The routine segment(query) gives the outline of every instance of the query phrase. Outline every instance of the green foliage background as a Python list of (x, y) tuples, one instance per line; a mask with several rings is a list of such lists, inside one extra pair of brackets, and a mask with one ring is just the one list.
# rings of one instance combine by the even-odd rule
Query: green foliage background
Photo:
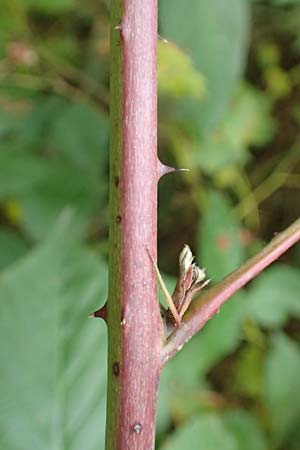
[[(87, 315), (106, 301), (107, 273), (109, 50), (109, 2), (105, 0), (82, 2), (74, 0), (1, 0), (0, 31), (0, 307), (1, 320), (0, 450), (98, 450), (104, 447), (106, 369), (106, 329), (100, 320), (88, 320)], [(167, 177), (160, 183), (159, 236), (160, 267), (172, 287), (176, 276), (178, 255), (184, 243), (189, 243), (212, 280), (217, 281), (262, 247), (272, 235), (300, 215), (300, 158), (299, 139), (300, 117), (300, 0), (246, 0), (159, 0), (160, 34), (170, 42), (159, 41), (159, 154), (165, 164), (191, 168), (190, 172)], [(159, 450), (205, 450), (221, 448), (228, 450), (299, 450), (300, 435), (300, 249), (298, 245), (224, 306), (220, 312), (166, 367), (160, 384), (157, 444)]]

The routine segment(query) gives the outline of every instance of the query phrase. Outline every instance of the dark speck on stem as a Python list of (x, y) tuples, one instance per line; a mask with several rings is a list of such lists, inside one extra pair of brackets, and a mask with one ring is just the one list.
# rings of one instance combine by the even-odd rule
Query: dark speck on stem
[(120, 371), (120, 367), (118, 362), (114, 362), (113, 365), (113, 373), (116, 377), (119, 376)]

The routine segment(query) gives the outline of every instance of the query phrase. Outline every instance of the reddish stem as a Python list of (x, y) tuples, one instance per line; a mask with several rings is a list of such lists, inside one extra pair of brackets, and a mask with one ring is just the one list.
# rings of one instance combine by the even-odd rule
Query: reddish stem
[(227, 277), (195, 300), (185, 317), (184, 321), (179, 328), (170, 338), (163, 350), (162, 361), (163, 365), (182, 348), (184, 344), (190, 340), (192, 336), (200, 330), (215, 313), (219, 310), (223, 303), (267, 267), (277, 259), (292, 246), (300, 240), (300, 218), (292, 224), (292, 225), (282, 232), (278, 234), (264, 249)]
[(107, 319), (108, 325), (108, 387), (106, 445), (106, 450), (151, 450), (154, 446), (157, 387), (161, 368), (160, 363), (163, 338), (163, 329), (157, 294), (157, 282), (147, 249), (156, 260), (157, 248), (157, 182), (160, 174), (157, 151), (157, 0), (112, 0), (111, 49), (112, 58), (111, 107), (110, 222), (110, 271)]

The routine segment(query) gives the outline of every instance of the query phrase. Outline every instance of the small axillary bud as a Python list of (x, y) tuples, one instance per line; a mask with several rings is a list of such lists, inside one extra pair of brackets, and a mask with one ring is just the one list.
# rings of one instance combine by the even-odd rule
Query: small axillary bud
[(192, 265), (193, 261), (194, 258), (189, 246), (188, 245), (184, 245), (183, 249), (180, 254), (179, 257), (179, 269), (180, 275), (186, 274)]
[(203, 281), (206, 277), (205, 269), (199, 267), (194, 264), (193, 267), (193, 283), (196, 284), (197, 284)]
[(209, 283), (209, 279), (205, 281), (206, 277), (205, 269), (197, 266), (196, 263), (193, 263), (194, 257), (188, 245), (184, 245), (183, 249), (179, 257), (179, 276), (178, 281), (172, 296), (173, 301), (181, 320), (184, 314), (188, 308), (195, 295)]

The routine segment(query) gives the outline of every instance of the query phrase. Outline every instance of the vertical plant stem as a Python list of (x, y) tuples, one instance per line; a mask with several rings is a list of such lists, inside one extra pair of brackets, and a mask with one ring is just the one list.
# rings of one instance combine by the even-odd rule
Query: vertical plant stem
[(106, 450), (150, 450), (154, 449), (156, 409), (156, 399), (160, 372), (164, 363), (178, 351), (204, 324), (228, 298), (270, 263), (298, 239), (299, 224), (294, 225), (271, 244), (259, 255), (214, 288), (200, 301), (196, 301), (183, 322), (174, 333), (168, 342), (164, 345), (164, 333), (157, 295), (157, 282), (151, 258), (155, 261), (157, 252), (157, 184), (161, 175), (175, 170), (160, 164), (157, 155), (157, 0), (111, 0), (111, 78), (110, 101), (110, 215), (109, 296), (107, 306), (96, 312), (93, 316), (105, 318), (108, 326), (108, 376)]
[(157, 388), (159, 378), (163, 330), (157, 296), (157, 282), (148, 252), (156, 259), (157, 245), (157, 184), (161, 168), (157, 156), (157, 0), (111, 0), (111, 94), (110, 202), (110, 222), (109, 295), (107, 311), (108, 335), (108, 384), (106, 450), (151, 450), (154, 445)]

